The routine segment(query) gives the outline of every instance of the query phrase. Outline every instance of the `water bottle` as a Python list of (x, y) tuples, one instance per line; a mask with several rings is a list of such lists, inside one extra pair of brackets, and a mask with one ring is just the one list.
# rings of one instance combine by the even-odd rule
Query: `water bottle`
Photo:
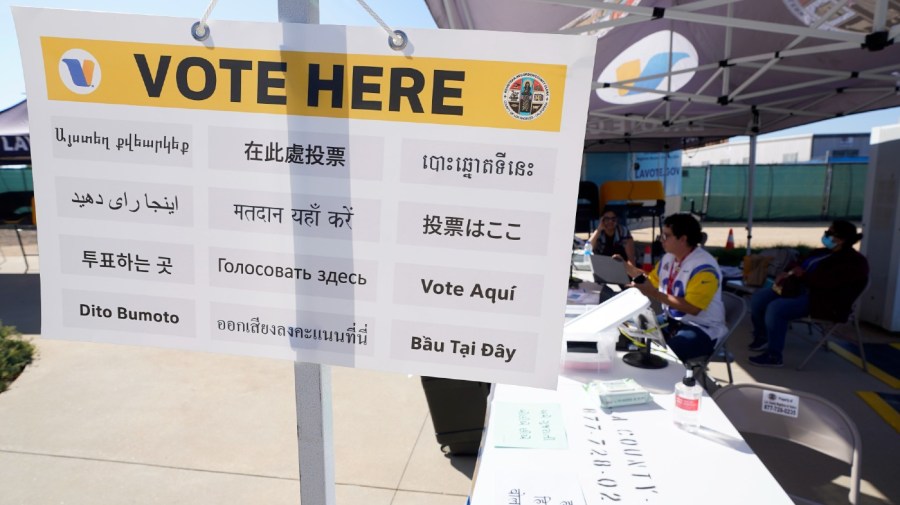
[(584, 251), (585, 261), (589, 261), (589, 256), (592, 255), (592, 248), (591, 243), (590, 241), (586, 241), (584, 245)]
[(693, 371), (688, 369), (683, 380), (675, 385), (675, 401), (674, 420), (675, 424), (689, 432), (696, 432), (699, 427), (699, 406), (702, 395), (702, 388), (696, 384), (696, 380), (693, 376)]

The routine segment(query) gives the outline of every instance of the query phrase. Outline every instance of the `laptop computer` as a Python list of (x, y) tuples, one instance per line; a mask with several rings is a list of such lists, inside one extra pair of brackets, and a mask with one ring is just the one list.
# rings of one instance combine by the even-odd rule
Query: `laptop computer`
[(624, 260), (607, 256), (594, 254), (590, 256), (592, 270), (595, 279), (598, 283), (619, 284), (619, 285), (630, 284), (631, 280), (625, 271)]

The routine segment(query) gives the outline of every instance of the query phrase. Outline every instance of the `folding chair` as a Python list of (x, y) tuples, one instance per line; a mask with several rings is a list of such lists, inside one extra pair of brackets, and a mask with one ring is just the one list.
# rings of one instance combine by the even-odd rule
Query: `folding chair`
[[(861, 460), (861, 440), (857, 427), (844, 411), (829, 401), (812, 394), (766, 384), (737, 384), (722, 388), (712, 395), (713, 399), (739, 432), (768, 436), (804, 446), (850, 465), (850, 486), (848, 500), (853, 505), (857, 503), (859, 492)], [(788, 412), (772, 412), (778, 408), (766, 410), (765, 405), (772, 405), (776, 395), (792, 395), (798, 397), (795, 416)], [(797, 503), (816, 503), (804, 498), (790, 496)], [(796, 461), (797, 465), (809, 466), (809, 461)], [(777, 457), (784, 458), (785, 453), (779, 453)]]
[(728, 339), (743, 319), (747, 311), (746, 306), (746, 302), (743, 297), (730, 293), (722, 292), (722, 298), (725, 310), (725, 320), (728, 330), (726, 334), (718, 340), (715, 347), (710, 356), (704, 358), (694, 359), (685, 364), (686, 368), (691, 368), (694, 372), (694, 377), (702, 376), (701, 384), (709, 393), (711, 388), (707, 387), (708, 369), (708, 365), (710, 361), (723, 352), (728, 374), (728, 380), (729, 384), (733, 384), (733, 377), (731, 367), (731, 363), (732, 359), (728, 353), (726, 344)]
[(867, 363), (864, 346), (862, 341), (857, 314), (862, 293), (865, 292), (865, 287), (854, 301), (853, 305), (846, 321), (840, 322), (813, 318), (808, 316), (802, 319), (791, 321), (807, 324), (811, 330), (816, 327), (822, 335), (812, 350), (796, 369), (801, 370), (821, 346), (827, 342), (833, 335), (837, 328), (842, 324), (852, 324), (856, 335), (856, 343), (859, 349), (863, 371), (867, 371)]

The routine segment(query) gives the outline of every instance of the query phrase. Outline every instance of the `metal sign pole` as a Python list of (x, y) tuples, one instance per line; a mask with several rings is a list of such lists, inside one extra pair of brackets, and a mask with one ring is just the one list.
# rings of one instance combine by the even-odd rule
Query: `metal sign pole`
[[(331, 375), (329, 367), (321, 365), (296, 362), (294, 367), (300, 477), (300, 500), (302, 504), (323, 505), (335, 505), (333, 432), (331, 385)], [(319, 0), (278, 0), (278, 17), (280, 22), (319, 24)]]
[(300, 474), (300, 500), (302, 504), (335, 505), (333, 434), (331, 386), (331, 374), (328, 366), (296, 362), (294, 368)]
[(319, 24), (319, 0), (278, 0), (278, 18), (280, 22)]

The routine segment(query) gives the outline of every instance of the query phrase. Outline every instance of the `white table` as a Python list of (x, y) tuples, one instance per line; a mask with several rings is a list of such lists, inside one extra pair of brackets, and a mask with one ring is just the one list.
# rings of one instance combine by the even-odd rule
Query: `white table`
[[(470, 505), (548, 504), (587, 505), (606, 503), (719, 505), (724, 504), (792, 504), (791, 500), (712, 400), (706, 395), (701, 401), (700, 428), (695, 434), (684, 431), (673, 424), (674, 385), (683, 375), (684, 367), (674, 361), (661, 370), (645, 370), (632, 367), (617, 359), (609, 371), (587, 375), (564, 370), (555, 391), (496, 384), (489, 399), (488, 421), (473, 481)], [(497, 448), (494, 444), (504, 430), (496, 421), (499, 411), (526, 404), (561, 405), (568, 447), (561, 449)], [(631, 377), (652, 393), (652, 403), (603, 411), (596, 397), (585, 392), (584, 385), (594, 379), (608, 380)]]

